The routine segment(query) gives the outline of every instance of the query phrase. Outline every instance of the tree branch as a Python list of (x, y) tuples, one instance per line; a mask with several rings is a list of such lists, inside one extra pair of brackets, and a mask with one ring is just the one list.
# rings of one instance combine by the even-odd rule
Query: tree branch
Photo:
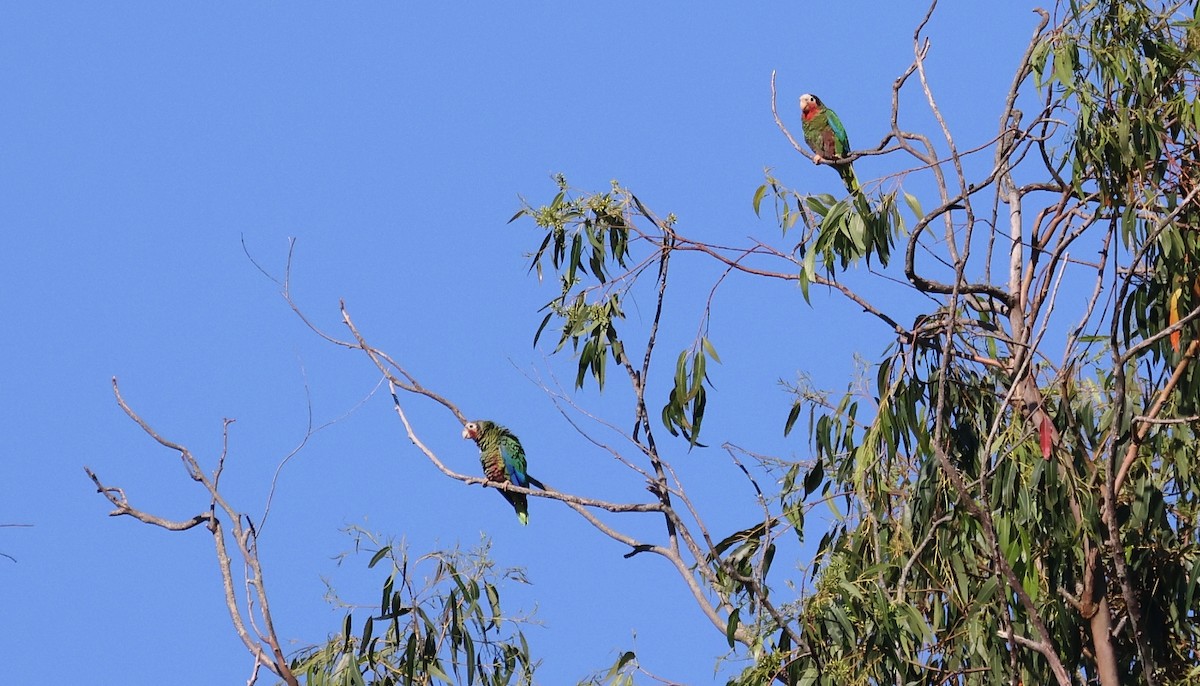
[[(204, 524), (212, 534), (226, 603), (235, 631), (258, 665), (264, 666), (291, 686), (299, 686), (283, 654), (274, 628), (254, 539), (256, 534), (242, 526), (240, 513), (234, 510), (217, 489), (227, 450), (228, 427), (232, 420), (226, 420), (223, 425), (223, 450), (211, 480), (204, 472), (188, 448), (164, 437), (130, 407), (121, 395), (117, 381), (114, 377), (112, 382), (115, 399), (124, 412), (149, 436), (160, 445), (179, 453), (184, 469), (190, 478), (204, 487), (209, 499), (209, 510), (188, 520), (174, 521), (151, 514), (131, 505), (122, 488), (106, 486), (90, 468), (85, 467), (85, 471), (103, 496), (116, 507), (109, 516), (128, 515), (142, 522), (173, 531), (185, 531)], [(247, 628), (234, 589), (235, 583), (232, 568), (232, 560), (228, 550), (222, 525), (217, 513), (218, 509), (230, 518), (233, 528), (232, 535), (246, 569), (245, 584), (248, 590), (253, 587), (258, 604), (257, 618), (264, 624), (256, 639)], [(248, 603), (246, 610), (253, 622), (256, 616)]]

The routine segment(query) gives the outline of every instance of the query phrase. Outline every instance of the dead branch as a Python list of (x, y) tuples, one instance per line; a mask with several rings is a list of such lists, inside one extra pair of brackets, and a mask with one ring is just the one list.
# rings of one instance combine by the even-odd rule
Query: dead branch
[[(144, 419), (131, 408), (120, 393), (117, 378), (112, 378), (115, 399), (124, 412), (149, 436), (160, 445), (178, 453), (185, 471), (192, 480), (202, 485), (209, 500), (208, 510), (185, 520), (172, 520), (141, 510), (130, 503), (123, 489), (103, 484), (94, 471), (85, 466), (85, 471), (98, 490), (115, 508), (109, 516), (130, 516), (142, 522), (172, 531), (185, 531), (204, 524), (212, 535), (226, 603), (235, 631), (254, 660), (252, 675), (257, 675), (258, 665), (266, 668), (292, 686), (298, 686), (298, 682), (282, 652), (274, 626), (262, 577), (262, 568), (257, 554), (256, 533), (251, 525), (242, 523), (242, 515), (228, 503), (218, 489), (219, 478), (224, 466), (228, 445), (228, 427), (232, 420), (225, 420), (223, 427), (223, 450), (212, 476), (206, 474), (188, 448), (161, 435)], [(245, 571), (242, 582), (247, 592), (257, 603), (257, 609), (250, 600), (243, 606), (238, 602), (232, 558), (228, 549), (224, 530), (219, 513), (228, 518), (232, 525), (231, 535)], [(253, 628), (248, 628), (244, 617), (248, 617)]]

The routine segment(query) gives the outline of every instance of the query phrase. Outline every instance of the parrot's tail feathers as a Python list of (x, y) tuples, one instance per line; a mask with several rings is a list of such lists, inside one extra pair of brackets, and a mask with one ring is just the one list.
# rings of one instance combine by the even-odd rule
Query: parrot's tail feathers
[(509, 501), (516, 513), (520, 524), (527, 525), (528, 521), (528, 499), (524, 494), (510, 493), (505, 492), (505, 496)]
[(855, 193), (859, 192), (861, 188), (857, 179), (855, 173), (851, 164), (846, 164), (839, 167), (838, 170), (847, 188), (850, 193)]

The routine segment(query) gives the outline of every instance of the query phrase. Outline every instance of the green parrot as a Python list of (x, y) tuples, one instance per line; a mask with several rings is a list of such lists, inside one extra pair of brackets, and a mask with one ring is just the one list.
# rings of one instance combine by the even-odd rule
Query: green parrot
[[(834, 161), (848, 154), (851, 149), (844, 126), (835, 112), (827, 107), (817, 96), (807, 93), (800, 96), (799, 102), (802, 113), (802, 121), (804, 138), (815, 154), (815, 162)], [(846, 162), (835, 166), (850, 193), (857, 192), (860, 187), (851, 164)]]
[[(530, 479), (526, 471), (526, 456), (519, 440), (509, 429), (490, 421), (479, 420), (466, 423), (462, 433), (462, 438), (474, 440), (480, 450), (480, 461), (486, 476), (491, 482), (509, 483), (526, 488), (530, 488)], [(522, 525), (528, 524), (528, 510), (527, 495), (520, 493), (512, 493), (501, 489), (501, 495), (513, 506)]]

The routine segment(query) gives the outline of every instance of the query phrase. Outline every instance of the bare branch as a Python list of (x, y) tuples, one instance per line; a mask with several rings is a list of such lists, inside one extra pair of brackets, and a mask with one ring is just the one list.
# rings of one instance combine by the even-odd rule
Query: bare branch
[(171, 520), (150, 514), (133, 507), (129, 504), (126, 496), (122, 489), (103, 485), (98, 476), (89, 468), (85, 466), (84, 470), (97, 487), (97, 490), (117, 508), (108, 514), (112, 516), (119, 516), (126, 515), (148, 524), (172, 531), (183, 531), (211, 521), (212, 517), (210, 513), (204, 513), (198, 514), (187, 520)]
[[(291, 686), (298, 686), (298, 681), (291, 671), (279, 645), (268, 603), (253, 531), (242, 526), (240, 513), (233, 509), (218, 490), (217, 486), (228, 450), (228, 427), (233, 420), (223, 422), (223, 449), (211, 480), (204, 472), (188, 448), (164, 437), (130, 407), (124, 399), (114, 377), (112, 381), (115, 399), (124, 412), (149, 436), (160, 445), (178, 453), (189, 477), (203, 486), (209, 498), (209, 510), (184, 521), (169, 520), (133, 507), (122, 489), (104, 485), (91, 469), (85, 467), (85, 471), (101, 493), (115, 508), (111, 516), (128, 515), (145, 523), (174, 531), (188, 530), (204, 524), (212, 535), (226, 603), (235, 631), (257, 663), (264, 666)], [(244, 582), (248, 592), (252, 587), (258, 605), (257, 614), (248, 602), (246, 610), (253, 623), (262, 622), (262, 629), (252, 636), (243, 618), (243, 611), (234, 592), (235, 582), (230, 556), (218, 510), (231, 519), (233, 539), (246, 570)]]
[[(399, 401), (399, 397), (393, 388), (392, 394), (394, 408), (405, 427), (408, 438), (440, 472), (453, 479), (468, 485), (481, 485), (542, 498), (557, 500), (570, 504), (616, 512), (662, 512), (663, 506), (658, 503), (616, 503), (577, 496), (560, 492), (543, 483), (544, 490), (537, 490), (512, 484), (491, 481), (484, 477), (477, 477), (458, 473), (448, 467), (416, 434)], [(633, 539), (617, 539), (627, 543)]]

